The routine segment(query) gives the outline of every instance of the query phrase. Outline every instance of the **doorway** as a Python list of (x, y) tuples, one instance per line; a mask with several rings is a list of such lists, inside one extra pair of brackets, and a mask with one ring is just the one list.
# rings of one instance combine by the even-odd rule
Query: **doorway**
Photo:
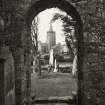
[(77, 40), (78, 46), (77, 44), (78, 48), (77, 46), (78, 50), (78, 57), (77, 55), (78, 59), (78, 64), (77, 62), (78, 70), (78, 75), (77, 77), (78, 81), (77, 85), (78, 83), (78, 87), (77, 94), (78, 98), (77, 99), (79, 105), (81, 102), (81, 84), (80, 82), (82, 77), (81, 73), (82, 75), (82, 59), (83, 61), (82, 56), (83, 55), (82, 52), (83, 54), (82, 50), (83, 50), (81, 45), (83, 44), (82, 41), (83, 40), (82, 21), (80, 16), (76, 9), (69, 3), (64, 0), (56, 0), (50, 1), (52, 0), (48, 0), (44, 1), (39, 1), (34, 4), (30, 9), (28, 12), (27, 17), (26, 21), (27, 19), (28, 28), (30, 31), (31, 34), (31, 29), (32, 21), (37, 14), (46, 9), (57, 7), (62, 10), (63, 10), (69, 14), (75, 21), (76, 19), (76, 23), (75, 27), (77, 36)]

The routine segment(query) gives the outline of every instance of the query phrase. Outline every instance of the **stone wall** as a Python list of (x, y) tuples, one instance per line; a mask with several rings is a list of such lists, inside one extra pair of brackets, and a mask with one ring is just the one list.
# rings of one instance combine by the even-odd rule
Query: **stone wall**
[[(105, 40), (104, 33), (105, 33), (103, 28), (104, 24), (105, 13), (103, 10), (105, 9), (103, 5), (105, 2), (101, 0), (90, 0), (92, 1), (86, 0), (80, 0), (82, 1), (76, 3), (72, 3), (73, 0), (66, 0), (69, 2), (74, 6), (80, 15), (83, 22), (83, 39), (84, 45), (80, 47), (83, 48), (83, 52), (84, 54), (82, 71), (83, 73), (83, 79), (79, 81), (81, 81), (81, 86), (80, 88), (82, 92), (83, 97), (82, 100), (82, 105), (104, 105), (105, 91), (105, 77), (104, 66), (105, 62), (104, 57), (105, 59), (104, 53), (105, 47), (105, 43), (104, 38)], [(30, 41), (30, 30), (26, 30), (29, 29), (26, 23), (26, 18), (29, 10), (33, 8), (30, 7), (38, 1), (43, 1), (41, 0), (4, 0), (4, 1), (1, 6), (0, 14), (2, 22), (2, 25), (1, 22), (2, 27), (0, 30), (0, 46), (5, 43), (5, 44), (10, 46), (13, 52), (15, 60), (15, 67), (16, 75), (15, 77), (17, 81), (16, 82), (17, 89), (16, 92), (16, 96), (17, 102), (16, 100), (17, 105), (21, 105), (24, 99), (24, 89), (22, 88), (26, 87), (27, 91), (25, 96), (29, 95), (30, 87), (30, 79), (27, 65), (29, 65), (28, 61), (29, 57), (30, 56), (26, 57), (30, 52), (29, 53)], [(25, 74), (24, 79), (20, 77), (21, 73)], [(26, 86), (23, 86), (22, 82), (26, 84)], [(37, 8), (43, 8), (38, 6), (37, 6)], [(19, 76), (17, 75), (19, 72)], [(101, 9), (99, 8), (102, 7)]]
[(83, 35), (84, 47), (83, 45), (84, 50), (83, 67), (82, 71), (83, 73), (83, 79), (81, 83), (81, 89), (83, 93), (82, 104), (85, 105), (104, 105), (105, 103), (104, 99), (105, 97), (105, 81), (104, 62), (104, 58), (105, 42), (103, 40), (105, 36), (104, 35), (104, 30), (102, 30), (102, 24), (104, 24), (105, 22), (103, 20), (105, 17), (105, 11), (102, 10), (104, 9), (98, 10), (100, 7), (104, 8), (103, 5), (103, 3), (98, 0), (90, 0), (92, 1), (87, 1), (76, 4), (76, 7), (79, 12), (81, 17), (83, 21)]
[(83, 93), (83, 97), (84, 96), (82, 100), (83, 100), (83, 104), (87, 105), (91, 104), (92, 105), (96, 105), (94, 104), (99, 105), (104, 105), (105, 103), (103, 99), (105, 98), (104, 93), (105, 95), (105, 87), (104, 89), (105, 85), (104, 80), (105, 75), (104, 68), (104, 63), (103, 58), (104, 60), (103, 56), (105, 56), (101, 53), (104, 53), (101, 51), (105, 49), (105, 44), (93, 43), (89, 43), (85, 45), (86, 49), (87, 47), (84, 60), (83, 71), (83, 82), (82, 80), (83, 84), (82, 82), (83, 88), (82, 86), (83, 90), (82, 89)]
[(15, 105), (15, 72), (14, 65), (14, 61), (11, 51), (10, 52), (9, 47), (5, 46), (3, 48), (2, 46), (0, 57), (1, 58), (5, 60), (4, 63), (4, 70), (3, 68), (4, 76), (4, 101), (5, 105)]

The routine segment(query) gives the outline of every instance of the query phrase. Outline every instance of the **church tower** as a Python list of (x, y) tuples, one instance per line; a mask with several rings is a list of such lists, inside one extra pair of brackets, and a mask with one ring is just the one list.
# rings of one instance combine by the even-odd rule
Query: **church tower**
[(50, 22), (50, 27), (48, 32), (47, 33), (47, 41), (49, 51), (53, 46), (57, 45), (56, 44), (56, 40), (55, 31), (53, 31), (52, 24)]

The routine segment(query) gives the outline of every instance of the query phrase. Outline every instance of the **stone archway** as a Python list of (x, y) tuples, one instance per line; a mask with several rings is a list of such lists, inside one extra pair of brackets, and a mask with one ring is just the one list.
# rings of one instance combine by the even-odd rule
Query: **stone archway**
[(34, 4), (30, 7), (28, 13), (27, 11), (26, 24), (27, 22), (26, 27), (28, 31), (27, 33), (31, 36), (30, 34), (31, 32), (31, 27), (32, 21), (37, 14), (42, 11), (48, 8), (58, 7), (60, 9), (64, 11), (73, 18), (77, 22), (75, 26), (76, 27), (76, 31), (78, 44), (78, 72), (79, 70), (78, 75), (78, 105), (81, 104), (82, 93), (81, 92), (81, 86), (82, 72), (82, 68), (83, 56), (82, 58), (83, 54), (83, 33), (82, 29), (83, 29), (82, 25), (82, 21), (80, 16), (75, 8), (68, 2), (64, 0), (45, 0), (45, 1), (40, 0), (35, 3), (32, 3)]
[[(29, 62), (27, 57), (25, 56), (29, 55), (29, 50), (31, 49), (28, 49), (30, 40), (27, 38), (31, 39), (30, 36), (30, 25), (33, 17), (41, 11), (45, 9), (46, 8), (50, 8), (54, 6), (60, 7), (61, 9), (66, 11), (76, 19), (78, 20), (77, 28), (79, 32), (78, 43), (79, 43), (78, 50), (79, 54), (78, 56), (79, 60), (78, 65), (79, 70), (78, 81), (79, 90), (80, 94), (79, 95), (79, 99), (81, 96), (81, 90), (84, 96), (82, 100), (82, 104), (87, 104), (85, 105), (92, 104), (104, 104), (104, 92), (105, 82), (104, 78), (105, 72), (104, 73), (105, 65), (104, 55), (105, 50), (104, 33), (104, 28), (101, 29), (100, 27), (104, 27), (103, 23), (104, 17), (104, 6), (104, 0), (90, 0), (92, 1), (87, 0), (83, 1), (84, 0), (6, 0), (2, 0), (0, 6), (1, 6), (0, 21), (0, 27), (1, 25), (0, 34), (0, 52), (2, 47), (5, 40), (9, 42), (13, 42), (12, 46), (11, 45), (11, 43), (7, 43), (5, 44), (10, 46), (11, 46), (12, 48), (15, 61), (15, 69), (16, 73), (15, 77), (17, 80), (15, 81), (16, 91), (16, 105), (21, 105), (23, 98), (22, 93), (24, 88), (22, 80), (23, 82), (24, 80), (26, 84), (26, 70), (24, 65), (28, 65), (24, 62), (26, 61)], [(93, 43), (91, 39), (94, 39), (95, 35), (93, 32), (94, 28), (96, 32), (96, 37), (97, 35), (97, 31), (102, 36), (99, 36), (99, 42), (95, 43)], [(79, 15), (77, 11), (81, 14), (81, 18), (83, 19), (84, 30), (82, 32), (82, 22)], [(85, 50), (84, 57), (84, 63), (83, 60), (83, 50)], [(29, 80), (27, 83), (28, 84), (27, 89), (27, 91), (30, 84)], [(25, 73), (25, 78), (23, 79), (22, 71), (24, 75)], [(8, 35), (13, 35), (9, 37), (9, 38), (5, 36)], [(82, 79), (82, 73), (83, 71), (83, 76), (84, 78)], [(84, 37), (84, 44), (83, 41), (83, 35)], [(99, 6), (99, 9), (95, 8)], [(9, 11), (9, 15), (7, 17), (7, 15)], [(88, 38), (88, 35), (92, 37)], [(74, 7), (71, 4), (73, 3)], [(83, 66), (84, 72), (82, 69)], [(83, 65), (82, 67), (82, 63), (83, 61)], [(102, 21), (99, 20), (102, 19)]]

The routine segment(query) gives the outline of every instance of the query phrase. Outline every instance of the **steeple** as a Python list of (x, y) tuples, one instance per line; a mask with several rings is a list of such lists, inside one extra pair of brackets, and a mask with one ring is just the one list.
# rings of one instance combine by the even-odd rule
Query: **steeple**
[(56, 38), (55, 31), (53, 31), (52, 24), (50, 22), (49, 26), (50, 24), (49, 30), (47, 32), (47, 41), (49, 51), (53, 46), (57, 45), (56, 44)]
[(53, 31), (52, 24), (51, 22), (50, 25), (49, 31)]

